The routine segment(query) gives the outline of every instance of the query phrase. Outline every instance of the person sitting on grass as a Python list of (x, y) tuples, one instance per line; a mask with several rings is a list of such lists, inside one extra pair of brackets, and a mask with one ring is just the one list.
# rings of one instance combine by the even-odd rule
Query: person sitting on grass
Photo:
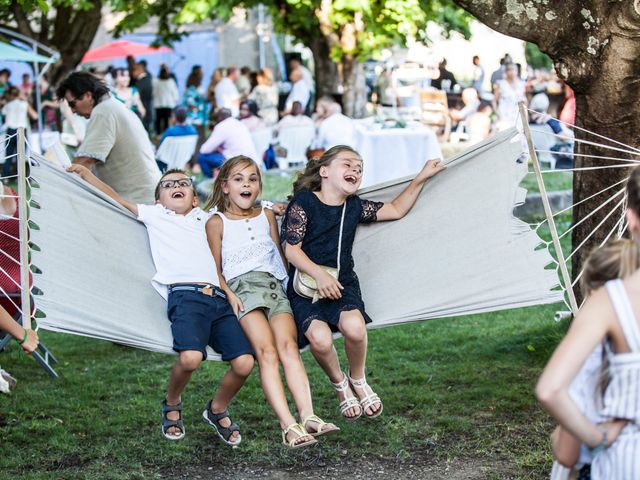
[(203, 412), (204, 421), (211, 425), (226, 444), (236, 446), (241, 442), (240, 429), (229, 417), (227, 406), (243, 385), (253, 368), (253, 350), (242, 330), (224, 292), (220, 288), (215, 261), (207, 242), (205, 228), (209, 215), (198, 207), (198, 200), (192, 180), (181, 170), (172, 169), (163, 174), (155, 190), (156, 205), (134, 204), (122, 197), (83, 166), (75, 164), (67, 168), (132, 212), (146, 226), (156, 273), (151, 282), (164, 298), (168, 298), (168, 315), (173, 336), (173, 348), (180, 354), (170, 376), (166, 397), (162, 402), (162, 433), (168, 440), (180, 440), (186, 435), (183, 422), (181, 394), (196, 369), (207, 356), (206, 347), (210, 346), (221, 355), (223, 361), (230, 361), (230, 368), (222, 379), (218, 391)]
[[(218, 211), (207, 223), (207, 236), (215, 258), (221, 285), (225, 291), (242, 327), (254, 348), (259, 366), (261, 382), (267, 400), (278, 417), (282, 431), (283, 444), (291, 448), (299, 448), (317, 443), (313, 437), (338, 431), (338, 427), (324, 421), (314, 414), (308, 378), (296, 342), (296, 327), (290, 305), (282, 284), (287, 278), (283, 253), (280, 247), (277, 222), (273, 212), (255, 204), (261, 192), (261, 178), (259, 166), (248, 157), (238, 156), (225, 161), (215, 181), (211, 196), (204, 210), (215, 207)], [(289, 408), (280, 376), (279, 363), (282, 363), (286, 380), (300, 415), (301, 423), (296, 421)]]

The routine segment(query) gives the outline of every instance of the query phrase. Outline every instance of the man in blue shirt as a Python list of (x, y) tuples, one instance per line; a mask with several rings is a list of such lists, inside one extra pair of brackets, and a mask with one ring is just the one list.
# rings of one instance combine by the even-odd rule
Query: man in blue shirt
[(161, 138), (160, 144), (167, 137), (172, 136), (176, 136), (197, 135), (198, 133), (194, 126), (186, 123), (187, 116), (187, 112), (186, 108), (182, 106), (177, 106), (172, 113), (172, 126), (165, 130)]

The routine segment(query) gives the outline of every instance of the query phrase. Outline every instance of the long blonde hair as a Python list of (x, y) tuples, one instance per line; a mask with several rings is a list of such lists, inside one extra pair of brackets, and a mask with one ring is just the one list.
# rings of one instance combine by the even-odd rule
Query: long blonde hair
[(260, 193), (262, 190), (262, 178), (260, 169), (254, 160), (244, 155), (238, 155), (227, 160), (223, 163), (218, 174), (215, 179), (213, 184), (212, 191), (204, 207), (205, 211), (207, 211), (214, 207), (221, 212), (225, 212), (229, 206), (228, 196), (222, 191), (222, 184), (228, 180), (237, 166), (243, 169), (250, 166), (254, 166), (259, 178)]
[(319, 172), (322, 166), (327, 166), (342, 152), (347, 152), (355, 154), (361, 160), (360, 155), (351, 147), (344, 145), (336, 145), (323, 153), (321, 157), (314, 157), (309, 160), (304, 171), (299, 174), (293, 185), (293, 195), (288, 196), (289, 200), (297, 193), (302, 190), (320, 191), (321, 187), (322, 179)]
[(609, 241), (602, 246), (591, 251), (584, 265), (584, 270), (580, 281), (580, 285), (583, 295), (587, 296), (590, 292), (603, 286), (607, 281), (619, 278), (626, 278), (640, 268), (640, 248), (637, 243), (629, 239), (618, 239)]

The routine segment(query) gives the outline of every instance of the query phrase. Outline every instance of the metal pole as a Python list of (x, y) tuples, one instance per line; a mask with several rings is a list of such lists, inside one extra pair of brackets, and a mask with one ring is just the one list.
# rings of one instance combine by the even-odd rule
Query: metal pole
[(19, 128), (17, 135), (17, 156), (18, 178), (18, 198), (19, 220), (20, 262), (20, 275), (21, 295), (22, 317), (22, 324), (25, 329), (31, 329), (30, 281), (29, 280), (30, 274), (28, 224), (28, 219), (29, 215), (28, 210), (27, 173), (27, 161), (25, 145), (25, 132), (24, 128)]
[(258, 38), (259, 60), (259, 65), (260, 69), (265, 68), (265, 53), (264, 38), (266, 25), (265, 24), (265, 12), (264, 14), (265, 7), (261, 2), (258, 6), (258, 23), (257, 34)]
[(550, 232), (556, 252), (561, 273), (565, 286), (572, 311), (575, 316), (578, 312), (578, 307), (567, 266), (562, 249), (556, 226), (548, 199), (539, 163), (532, 139), (530, 130), (528, 124), (528, 118), (523, 101), (519, 103), (519, 110), (524, 132), (527, 142), (528, 148), (532, 163), (536, 176), (547, 221), (549, 225)]

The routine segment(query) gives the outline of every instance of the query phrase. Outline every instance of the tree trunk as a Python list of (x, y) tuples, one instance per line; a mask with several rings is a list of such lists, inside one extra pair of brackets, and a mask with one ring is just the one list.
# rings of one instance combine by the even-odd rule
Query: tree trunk
[[(557, 72), (574, 90), (576, 97), (576, 125), (586, 129), (635, 147), (640, 144), (640, 72), (638, 57), (640, 50), (640, 1), (614, 2), (567, 0), (563, 2), (531, 2), (523, 0), (453, 0), (496, 31), (535, 43), (553, 59)], [(590, 249), (605, 240), (619, 216), (621, 209), (605, 219), (615, 204), (615, 200), (579, 224), (583, 220), (614, 193), (618, 189), (613, 189), (573, 208), (573, 220), (576, 227), (572, 233), (573, 250), (584, 243), (571, 259), (574, 280), (579, 273)], [(574, 174), (574, 204), (582, 201), (629, 175), (629, 168), (579, 171)], [(610, 160), (592, 158), (598, 156), (629, 158), (623, 152), (577, 143), (575, 152), (589, 157), (575, 157), (575, 168), (616, 164)], [(576, 138), (598, 143), (611, 143), (576, 129)]]
[(365, 75), (363, 66), (356, 58), (345, 57), (341, 62), (343, 77), (343, 85), (344, 89), (343, 96), (343, 110), (346, 115), (355, 118), (363, 118), (366, 114), (366, 105), (367, 101)]
[(337, 64), (330, 59), (330, 48), (325, 38), (321, 36), (317, 36), (309, 42), (309, 47), (313, 54), (315, 70), (316, 96), (318, 99), (322, 96), (331, 96), (339, 91), (340, 79)]

